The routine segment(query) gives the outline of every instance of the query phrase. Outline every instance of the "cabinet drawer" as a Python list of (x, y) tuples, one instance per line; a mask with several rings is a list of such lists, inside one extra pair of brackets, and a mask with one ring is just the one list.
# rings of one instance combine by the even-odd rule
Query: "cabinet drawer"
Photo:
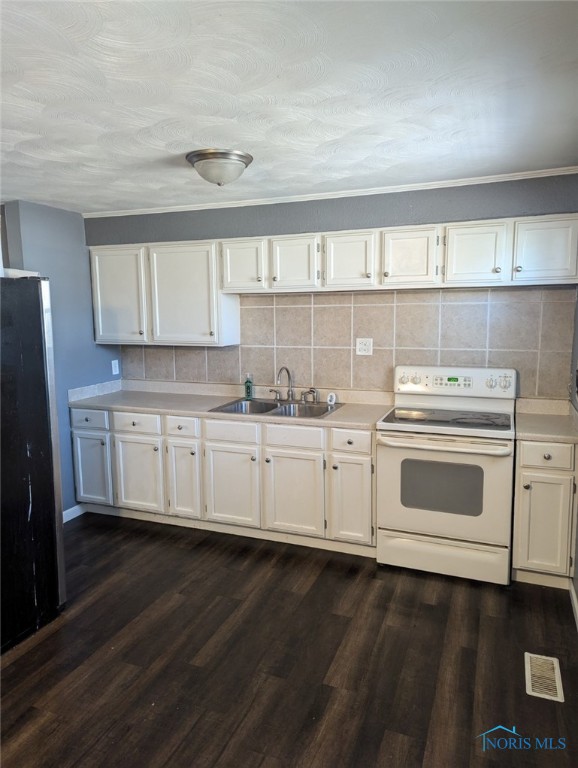
[(563, 443), (551, 443), (527, 441), (521, 441), (520, 465), (530, 467), (542, 467), (552, 469), (557, 469), (572, 470), (574, 466), (574, 445)]
[(317, 449), (324, 449), (324, 436), (325, 430), (321, 428), (287, 425), (265, 424), (265, 439), (267, 444), (288, 447), (295, 447)]
[(340, 429), (335, 428), (331, 430), (332, 450), (337, 451), (371, 453), (371, 432), (367, 431)]
[(109, 422), (108, 411), (102, 411), (87, 409), (71, 409), (71, 425), (75, 428), (100, 429), (109, 429)]
[(176, 416), (165, 416), (165, 433), (168, 435), (172, 435), (184, 437), (199, 437), (199, 421), (197, 418)]
[(161, 434), (161, 420), (160, 415), (152, 414), (125, 412), (113, 412), (112, 416), (113, 430), (134, 433)]
[(254, 423), (241, 422), (232, 420), (217, 420), (207, 419), (204, 423), (204, 429), (205, 437), (210, 440), (221, 440), (229, 442), (256, 443), (259, 441), (259, 426)]

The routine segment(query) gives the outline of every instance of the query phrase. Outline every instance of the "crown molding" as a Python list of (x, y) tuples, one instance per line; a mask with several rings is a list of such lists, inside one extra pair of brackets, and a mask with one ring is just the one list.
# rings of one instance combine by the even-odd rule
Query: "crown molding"
[(452, 180), (357, 190), (350, 190), (332, 193), (313, 194), (238, 201), (158, 208), (86, 213), (81, 214), (85, 219), (96, 218), (123, 217), (134, 215), (143, 215), (243, 207), (344, 198), (446, 188), (491, 183), (574, 174), (578, 173), (578, 166), (567, 167), (489, 176)]

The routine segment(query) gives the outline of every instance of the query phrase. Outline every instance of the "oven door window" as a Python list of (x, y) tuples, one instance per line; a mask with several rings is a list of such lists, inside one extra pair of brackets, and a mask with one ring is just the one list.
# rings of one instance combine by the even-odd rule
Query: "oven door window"
[(481, 515), (483, 510), (484, 482), (484, 473), (482, 467), (472, 464), (412, 459), (404, 459), (401, 463), (401, 503), (406, 508), (448, 513), (475, 517)]

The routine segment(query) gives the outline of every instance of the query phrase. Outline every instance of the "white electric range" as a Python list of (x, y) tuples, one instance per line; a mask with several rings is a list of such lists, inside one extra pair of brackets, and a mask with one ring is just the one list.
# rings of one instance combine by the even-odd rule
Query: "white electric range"
[(383, 563), (504, 584), (509, 583), (513, 492), (516, 372), (512, 369), (417, 366), (398, 366), (395, 370), (395, 406), (377, 424), (377, 561)]

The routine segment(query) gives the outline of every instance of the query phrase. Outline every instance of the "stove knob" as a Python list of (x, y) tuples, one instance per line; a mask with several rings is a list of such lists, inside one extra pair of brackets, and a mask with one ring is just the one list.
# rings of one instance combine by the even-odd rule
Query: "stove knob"
[(407, 375), (406, 374), (402, 374), (402, 375), (399, 379), (399, 383), (403, 385), (408, 383), (409, 379)]
[(500, 377), (499, 381), (499, 385), (502, 390), (506, 390), (510, 388), (511, 386), (511, 380), (507, 377)]
[(486, 380), (486, 387), (490, 389), (494, 389), (497, 386), (498, 382), (495, 378), (491, 377)]
[(421, 377), (419, 376), (420, 375), (414, 374), (411, 379), (411, 382), (416, 385), (417, 385), (421, 383)]

